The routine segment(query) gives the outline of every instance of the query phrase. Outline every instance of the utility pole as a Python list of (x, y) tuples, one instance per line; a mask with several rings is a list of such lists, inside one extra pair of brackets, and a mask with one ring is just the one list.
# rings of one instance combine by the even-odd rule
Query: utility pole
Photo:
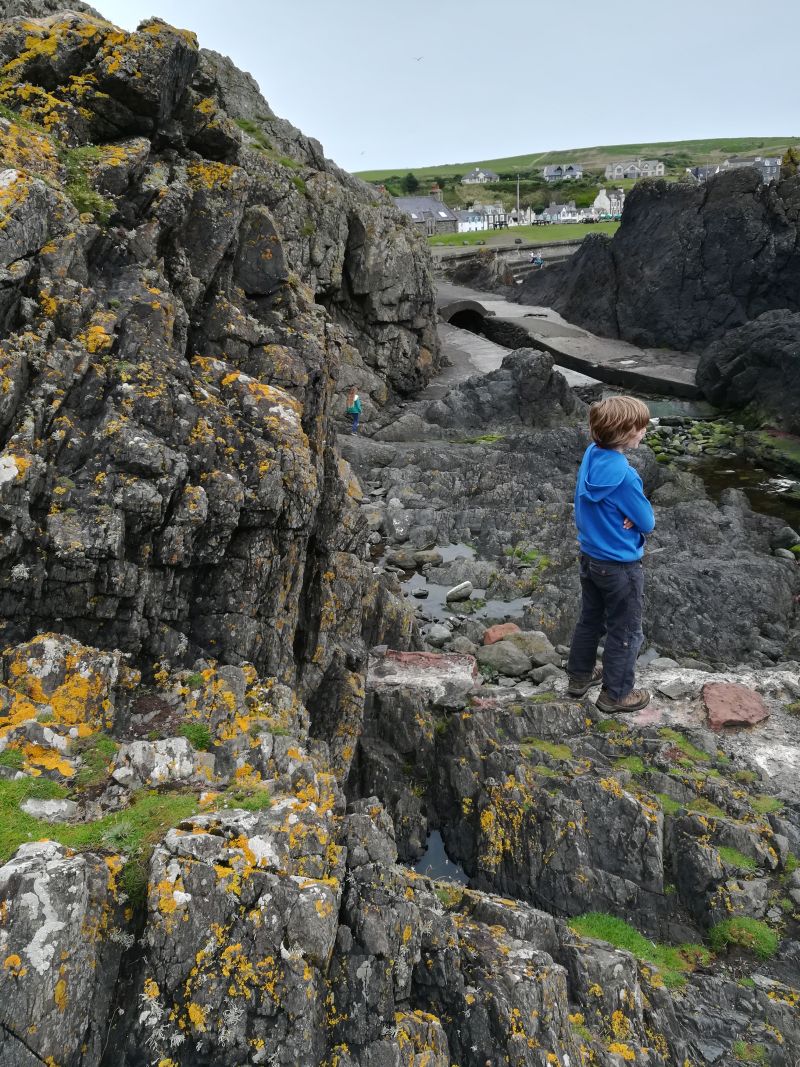
[(520, 178), (518, 172), (516, 183), (516, 215), (517, 225), (520, 225), (520, 184), (519, 186)]

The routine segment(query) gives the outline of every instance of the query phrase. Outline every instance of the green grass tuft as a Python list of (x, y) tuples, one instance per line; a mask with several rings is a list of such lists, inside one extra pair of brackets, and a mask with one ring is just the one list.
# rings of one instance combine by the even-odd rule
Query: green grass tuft
[(681, 750), (688, 759), (694, 762), (710, 762), (711, 756), (691, 743), (686, 737), (677, 731), (670, 728), (663, 728), (658, 731), (659, 737), (672, 743), (672, 745)]
[(0, 765), (15, 771), (22, 770), (24, 763), (24, 756), (21, 750), (12, 746), (7, 746), (0, 754)]
[(614, 764), (614, 769), (622, 769), (627, 770), (636, 775), (645, 773), (647, 769), (645, 763), (639, 756), (631, 755), (617, 760)]
[(782, 810), (784, 806), (783, 802), (777, 798), (766, 795), (760, 795), (753, 797), (750, 801), (751, 806), (757, 813), (764, 814), (774, 813)]
[(757, 867), (755, 859), (746, 855), (731, 847), (723, 846), (717, 846), (717, 850), (723, 862), (727, 865), (740, 869), (750, 871), (755, 871)]
[(744, 1063), (753, 1064), (768, 1064), (767, 1049), (763, 1044), (747, 1042), (743, 1040), (738, 1040), (733, 1043), (732, 1051), (737, 1060)]
[(606, 913), (593, 912), (569, 920), (569, 927), (580, 935), (605, 941), (632, 954), (641, 961), (652, 964), (658, 969), (666, 987), (677, 988), (685, 984), (687, 974), (691, 972), (698, 963), (707, 963), (710, 958), (708, 951), (698, 945), (667, 946), (652, 942), (627, 923)]
[(147, 879), (147, 870), (152, 849), (166, 831), (197, 811), (198, 801), (194, 795), (143, 790), (133, 795), (130, 807), (89, 822), (67, 824), (46, 822), (27, 815), (19, 809), (20, 802), (28, 798), (43, 799), (63, 799), (68, 792), (56, 783), (47, 780), (26, 778), (12, 781), (0, 781), (0, 863), (5, 863), (22, 843), (49, 838), (78, 851), (111, 850), (127, 855), (127, 862), (122, 874), (122, 884), (135, 904), (143, 902)]
[(82, 789), (101, 784), (108, 777), (111, 764), (118, 749), (118, 744), (108, 735), (98, 733), (79, 740), (72, 745), (72, 752), (80, 756), (81, 765), (74, 780), (75, 787)]
[(245, 789), (235, 789), (225, 792), (223, 806), (230, 808), (239, 808), (250, 811), (267, 810), (271, 805), (271, 798), (268, 788), (262, 785), (258, 785)]
[(206, 751), (210, 749), (212, 744), (212, 739), (210, 731), (207, 725), (199, 722), (186, 722), (181, 725), (179, 729), (179, 734), (188, 739), (194, 749), (202, 751)]
[(103, 226), (108, 222), (114, 210), (114, 203), (92, 188), (90, 180), (92, 164), (104, 159), (102, 149), (92, 145), (87, 145), (67, 150), (63, 155), (67, 177), (65, 192), (80, 213), (91, 213)]
[(771, 958), (777, 950), (779, 942), (778, 934), (765, 923), (745, 916), (741, 916), (725, 920), (713, 927), (709, 933), (710, 944), (715, 952), (719, 952), (731, 946), (741, 947), (762, 959)]
[(533, 750), (544, 753), (555, 759), (562, 760), (568, 760), (572, 758), (572, 752), (568, 745), (563, 744), (559, 744), (533, 737), (526, 737), (522, 739), (521, 750), (524, 755), (529, 758)]
[(662, 809), (665, 815), (674, 815), (683, 809), (683, 805), (676, 801), (665, 793), (654, 793), (655, 796), (659, 802)]

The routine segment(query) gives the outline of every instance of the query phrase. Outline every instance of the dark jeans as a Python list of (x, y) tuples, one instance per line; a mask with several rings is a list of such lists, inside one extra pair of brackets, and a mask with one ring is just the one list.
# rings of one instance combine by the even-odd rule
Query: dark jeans
[(603, 659), (603, 687), (614, 702), (622, 699), (633, 689), (637, 656), (643, 642), (642, 615), (644, 574), (641, 560), (624, 563), (597, 559), (580, 554), (580, 576), (582, 591), (581, 615), (574, 632), (567, 667), (569, 675), (589, 677), (594, 669), (598, 645), (602, 636), (606, 635)]
[(358, 430), (359, 420), (359, 412), (349, 412), (351, 419), (351, 433), (356, 434)]

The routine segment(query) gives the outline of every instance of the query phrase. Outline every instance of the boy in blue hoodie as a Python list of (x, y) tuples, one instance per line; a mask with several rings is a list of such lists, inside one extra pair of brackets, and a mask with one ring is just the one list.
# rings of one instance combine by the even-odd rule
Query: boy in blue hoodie
[[(642, 643), (643, 555), (646, 535), (654, 529), (653, 509), (643, 492), (642, 480), (623, 454), (623, 450), (638, 447), (646, 431), (650, 416), (646, 404), (635, 398), (622, 396), (607, 398), (591, 405), (588, 424), (593, 441), (585, 452), (578, 475), (575, 496), (575, 517), (580, 548), (581, 614), (574, 633), (567, 666), (570, 696), (582, 696), (602, 678), (603, 685), (595, 706), (604, 713), (635, 712), (649, 704), (650, 695), (645, 689), (634, 689), (636, 659)], [(595, 667), (598, 643), (606, 633), (602, 670)]]

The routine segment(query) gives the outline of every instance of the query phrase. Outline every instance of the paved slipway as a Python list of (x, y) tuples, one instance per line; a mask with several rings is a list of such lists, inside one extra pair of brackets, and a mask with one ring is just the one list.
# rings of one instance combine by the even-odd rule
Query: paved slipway
[[(471, 309), (490, 318), (501, 328), (501, 323), (529, 334), (531, 346), (551, 352), (560, 370), (576, 372), (604, 382), (641, 392), (652, 392), (692, 399), (701, 397), (695, 381), (698, 358), (696, 354), (666, 349), (642, 348), (621, 340), (602, 338), (569, 323), (550, 308), (514, 304), (493, 294), (439, 281), (437, 285), (437, 301), (440, 317), (446, 321), (469, 301)], [(446, 353), (453, 362), (453, 348), (467, 348), (476, 371), (484, 373), (500, 364), (487, 365), (493, 357), (490, 349), (460, 337), (454, 337), (445, 326), (441, 331)]]

